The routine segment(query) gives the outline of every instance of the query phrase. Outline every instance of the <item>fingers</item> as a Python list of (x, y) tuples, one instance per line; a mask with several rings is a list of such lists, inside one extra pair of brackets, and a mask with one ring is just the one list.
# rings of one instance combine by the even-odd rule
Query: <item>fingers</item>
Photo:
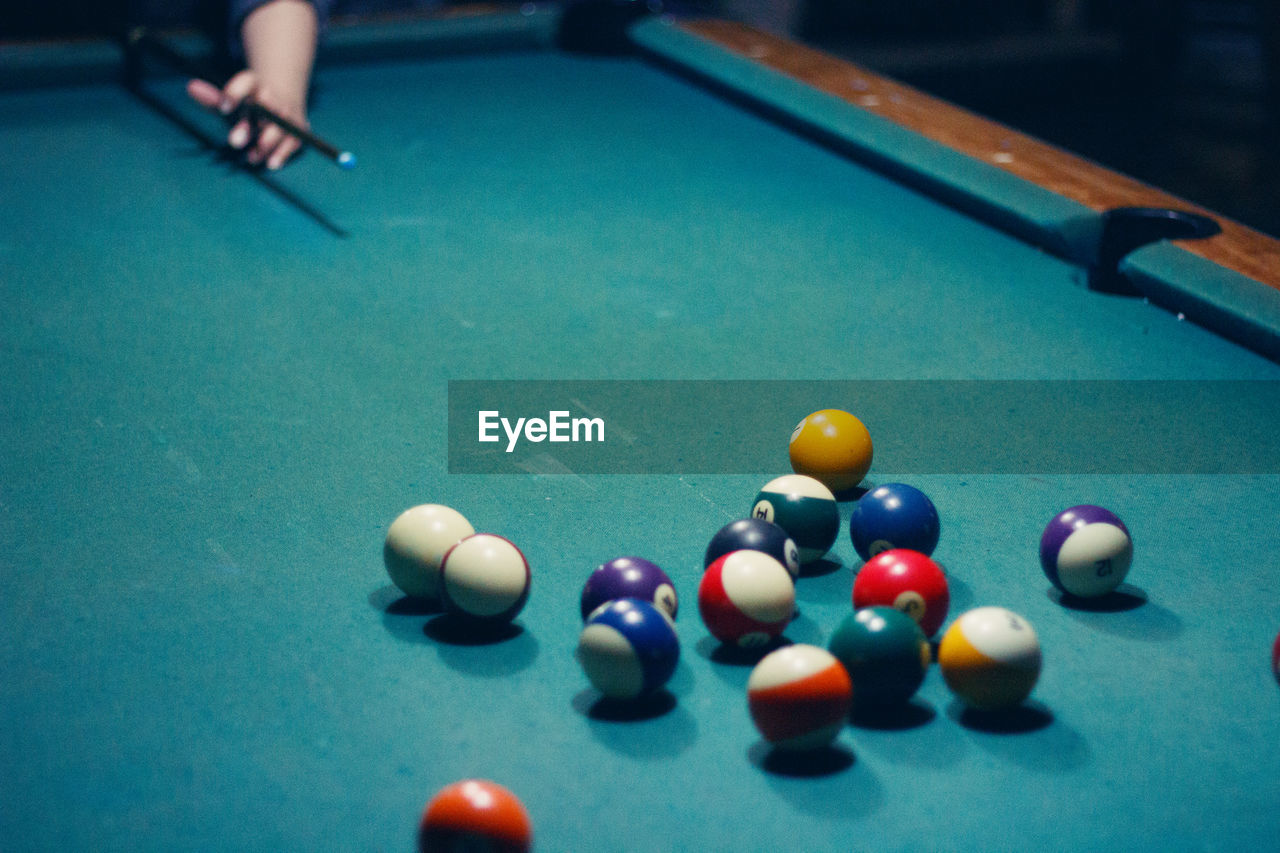
[(284, 138), (267, 159), (266, 167), (270, 170), (277, 170), (283, 167), (301, 148), (301, 144), (296, 137), (286, 134)]
[(252, 71), (246, 69), (233, 76), (225, 85), (222, 90), (224, 101), (221, 108), (224, 113), (229, 113), (240, 107), (244, 102), (257, 94), (259, 87), (259, 81), (257, 75)]
[(200, 79), (190, 79), (187, 84), (187, 93), (192, 99), (205, 108), (218, 111), (223, 100), (222, 90), (208, 81)]
[(260, 131), (256, 143), (248, 153), (246, 159), (252, 165), (260, 165), (281, 145), (286, 136), (285, 132), (276, 125), (265, 121), (260, 126)]
[(231, 114), (248, 98), (252, 97), (258, 87), (256, 75), (247, 70), (235, 75), (222, 89), (203, 79), (194, 78), (188, 81), (186, 89), (189, 96), (203, 107), (225, 114)]
[[(231, 148), (245, 152), (246, 161), (253, 166), (263, 165), (272, 170), (279, 169), (300, 151), (302, 145), (298, 139), (270, 121), (256, 119), (246, 112), (233, 122), (228, 134), (227, 143)], [(247, 69), (233, 76), (221, 89), (205, 80), (195, 79), (188, 81), (187, 94), (197, 103), (206, 108), (230, 116), (254, 100), (271, 108), (273, 99), (261, 84), (258, 75)], [(280, 110), (280, 114), (302, 126), (306, 126), (305, 109)]]
[(253, 133), (253, 127), (247, 118), (242, 118), (234, 124), (229, 132), (227, 139), (228, 145), (234, 149), (239, 150), (243, 149), (249, 144), (252, 139)]
[[(246, 156), (247, 162), (252, 165), (263, 165), (270, 170), (279, 169), (301, 150), (302, 144), (296, 137), (270, 121), (264, 119), (258, 126), (260, 132)], [(299, 124), (305, 125), (305, 121), (300, 121)]]

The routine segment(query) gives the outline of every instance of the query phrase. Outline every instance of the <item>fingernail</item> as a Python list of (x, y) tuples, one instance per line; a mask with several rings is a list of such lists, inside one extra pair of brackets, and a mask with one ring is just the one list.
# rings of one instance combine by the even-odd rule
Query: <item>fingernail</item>
[(235, 107), (231, 100), (227, 98), (224, 98), (219, 105), (220, 112), (224, 115), (229, 115), (234, 111)]
[(238, 149), (242, 148), (247, 144), (249, 137), (249, 132), (247, 128), (242, 125), (233, 128), (228, 138), (229, 144), (234, 148)]

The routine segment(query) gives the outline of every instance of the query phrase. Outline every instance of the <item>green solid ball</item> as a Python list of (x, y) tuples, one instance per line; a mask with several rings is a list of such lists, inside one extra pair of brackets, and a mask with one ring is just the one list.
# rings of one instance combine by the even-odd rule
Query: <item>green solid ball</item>
[(854, 686), (854, 708), (883, 708), (903, 704), (911, 698), (922, 683), (931, 661), (930, 646), (919, 625), (909, 615), (890, 607), (876, 606), (861, 609), (849, 615), (842, 621), (829, 642), (829, 651), (846, 667)]
[(804, 475), (793, 474), (779, 477), (766, 484), (756, 497), (752, 510), (753, 517), (769, 521), (781, 527), (796, 544), (801, 564), (810, 563), (822, 558), (834, 544), (841, 526), (838, 506), (834, 494), (820, 481)]

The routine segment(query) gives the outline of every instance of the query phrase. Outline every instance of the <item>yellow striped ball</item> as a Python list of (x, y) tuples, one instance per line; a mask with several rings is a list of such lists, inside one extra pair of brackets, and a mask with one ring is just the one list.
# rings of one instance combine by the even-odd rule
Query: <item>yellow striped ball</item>
[(947, 685), (958, 698), (970, 707), (981, 710), (1007, 709), (1018, 705), (1027, 699), (1038, 679), (1041, 669), (1041, 651), (1036, 632), (1023, 617), (1001, 607), (981, 607), (964, 613), (944, 634), (938, 652), (938, 663)]

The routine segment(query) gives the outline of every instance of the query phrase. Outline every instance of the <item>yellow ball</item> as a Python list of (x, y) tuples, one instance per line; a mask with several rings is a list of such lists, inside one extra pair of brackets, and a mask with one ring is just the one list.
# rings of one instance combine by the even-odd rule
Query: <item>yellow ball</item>
[(1001, 607), (981, 607), (964, 613), (945, 633), (938, 650), (938, 665), (948, 686), (955, 695), (970, 707), (981, 710), (1006, 709), (1022, 703), (1030, 694), (1041, 672), (1041, 651), (1036, 633), (1024, 618)]
[(848, 412), (835, 409), (824, 409), (808, 415), (794, 428), (790, 441), (789, 452), (792, 468), (796, 473), (806, 475), (818, 480), (837, 493), (847, 490), (857, 485), (865, 478), (872, 464), (873, 448), (869, 432), (860, 420)]

